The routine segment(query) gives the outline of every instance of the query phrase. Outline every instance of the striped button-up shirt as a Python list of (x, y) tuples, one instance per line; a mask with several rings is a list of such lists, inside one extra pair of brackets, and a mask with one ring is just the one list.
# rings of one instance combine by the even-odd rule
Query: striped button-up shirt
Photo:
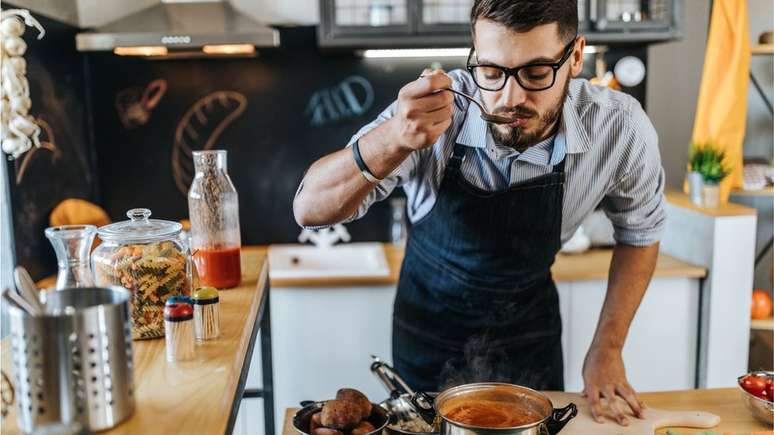
[[(555, 136), (531, 147), (521, 153), (495, 143), (476, 106), (456, 96), (452, 125), (431, 147), (414, 152), (370, 193), (349, 221), (362, 217), (374, 202), (386, 199), (398, 185), (404, 189), (407, 199), (408, 216), (411, 222), (417, 222), (432, 211), (449, 157), (456, 143), (466, 146), (461, 172), (467, 181), (486, 191), (498, 191), (548, 173), (565, 158), (566, 177), (563, 204), (561, 238), (566, 243), (584, 219), (599, 206), (613, 223), (615, 241), (628, 245), (645, 246), (658, 242), (665, 223), (664, 198), (664, 174), (660, 159), (657, 134), (639, 102), (626, 94), (590, 84), (587, 80), (572, 79), (562, 111), (560, 128)], [(479, 90), (466, 71), (456, 70), (449, 73), (456, 88), (480, 99)], [(358, 131), (348, 145), (391, 117), (396, 107), (394, 102), (372, 122)], [(514, 225), (529, 224), (514, 221)]]

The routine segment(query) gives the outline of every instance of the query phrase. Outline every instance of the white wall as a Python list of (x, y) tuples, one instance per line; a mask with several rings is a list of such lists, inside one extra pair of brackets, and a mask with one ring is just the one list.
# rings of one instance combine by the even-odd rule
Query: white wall
[(708, 0), (688, 0), (684, 2), (683, 40), (650, 46), (648, 50), (646, 110), (659, 136), (661, 155), (668, 186), (679, 188), (684, 177), (692, 131), (704, 58), (710, 8)]

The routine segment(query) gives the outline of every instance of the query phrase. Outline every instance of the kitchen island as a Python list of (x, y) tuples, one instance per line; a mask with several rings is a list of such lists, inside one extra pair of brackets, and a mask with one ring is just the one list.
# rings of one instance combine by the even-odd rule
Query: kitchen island
[[(718, 426), (710, 429), (702, 429), (669, 427), (656, 430), (655, 435), (667, 435), (667, 428), (674, 435), (692, 435), (710, 433), (716, 435), (734, 435), (751, 434), (770, 435), (774, 434), (771, 428), (755, 420), (750, 413), (744, 406), (740, 398), (740, 391), (735, 388), (724, 388), (722, 389), (711, 389), (644, 393), (639, 396), (649, 407), (668, 410), (703, 411), (712, 413), (720, 417), (721, 421)], [(577, 419), (584, 415), (589, 416), (589, 411), (584, 399), (578, 394), (551, 392), (547, 393), (556, 407), (561, 407), (571, 401), (578, 405), (579, 413)], [(282, 435), (298, 435), (292, 425), (292, 418), (297, 408), (286, 409)], [(584, 431), (580, 432), (571, 430), (572, 426), (568, 425), (566, 429), (560, 432), (561, 435), (591, 435)], [(626, 428), (620, 427), (612, 427), (612, 433), (627, 434)], [(608, 427), (615, 424), (611, 422), (606, 422)]]
[[(220, 292), (220, 310), (221, 332), (220, 338), (197, 345), (195, 360), (173, 363), (166, 362), (164, 338), (133, 341), (134, 361), (135, 409), (130, 418), (104, 434), (231, 434), (245, 389), (245, 381), (259, 329), (261, 329), (262, 354), (270, 358), (271, 353), (268, 347), (268, 327), (268, 312), (267, 308), (269, 294), (268, 270), (265, 249), (242, 248), (242, 282), (238, 287)], [(10, 337), (2, 340), (2, 370), (13, 380), (11, 358)], [(2, 434), (17, 434), (15, 404), (3, 420)], [(272, 371), (264, 365), (263, 380), (264, 389), (270, 392)], [(274, 405), (269, 394), (263, 401), (268, 410)], [(266, 412), (270, 418), (274, 413)]]

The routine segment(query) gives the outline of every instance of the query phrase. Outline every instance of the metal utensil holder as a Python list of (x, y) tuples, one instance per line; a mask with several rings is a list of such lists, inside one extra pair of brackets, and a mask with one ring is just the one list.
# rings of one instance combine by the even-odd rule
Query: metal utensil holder
[(122, 287), (104, 288), (70, 288), (46, 293), (46, 313), (42, 316), (31, 316), (16, 306), (8, 305), (12, 343), (13, 367), (17, 397), (17, 417), (19, 429), (27, 433), (46, 423), (77, 421), (93, 432), (113, 427), (131, 415), (134, 408), (132, 346), (129, 310), (130, 292)]

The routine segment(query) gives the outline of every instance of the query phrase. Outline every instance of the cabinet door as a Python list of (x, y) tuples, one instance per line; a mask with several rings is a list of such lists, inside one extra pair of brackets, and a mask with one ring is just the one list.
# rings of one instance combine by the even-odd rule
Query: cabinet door
[(465, 35), (470, 33), (470, 14), (473, 3), (473, 0), (420, 0), (411, 3), (417, 8), (416, 14), (417, 24), (417, 32), (421, 34), (435, 34), (440, 33)]
[(410, 35), (414, 29), (412, 24), (410, 0), (321, 0), (320, 6), (321, 18), (321, 23), (324, 27), (326, 38), (361, 36), (396, 35)]
[(583, 34), (591, 28), (589, 24), (590, 16), (590, 0), (578, 0), (577, 4), (578, 6), (578, 33)]
[(672, 27), (673, 11), (673, 0), (597, 0), (591, 2), (596, 4), (596, 16), (594, 20), (594, 26), (597, 31), (620, 30), (642, 31), (668, 30)]

